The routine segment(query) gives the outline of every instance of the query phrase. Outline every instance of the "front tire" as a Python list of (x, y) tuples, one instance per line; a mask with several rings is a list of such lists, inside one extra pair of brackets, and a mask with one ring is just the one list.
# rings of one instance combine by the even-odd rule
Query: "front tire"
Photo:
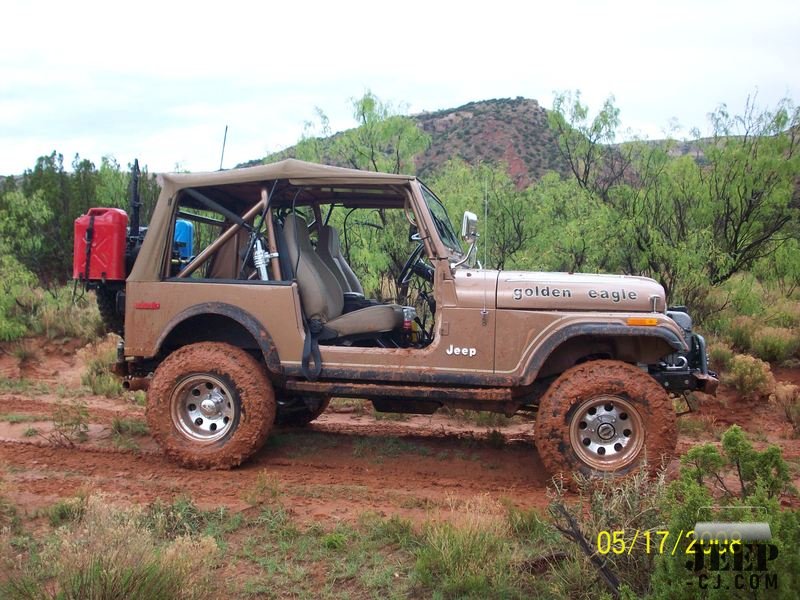
[(228, 344), (212, 342), (203, 342), (182, 347), (168, 356), (157, 368), (148, 391), (147, 420), (150, 431), (167, 456), (186, 467), (214, 469), (227, 469), (238, 465), (255, 453), (265, 443), (274, 422), (276, 409), (274, 391), (262, 365), (244, 350)]
[(536, 446), (542, 461), (549, 472), (574, 483), (574, 474), (595, 478), (607, 475), (623, 475), (636, 470), (647, 460), (650, 467), (658, 467), (673, 455), (677, 443), (676, 416), (669, 397), (665, 390), (645, 372), (629, 364), (612, 360), (599, 360), (578, 365), (564, 372), (550, 387), (541, 400), (535, 427)]

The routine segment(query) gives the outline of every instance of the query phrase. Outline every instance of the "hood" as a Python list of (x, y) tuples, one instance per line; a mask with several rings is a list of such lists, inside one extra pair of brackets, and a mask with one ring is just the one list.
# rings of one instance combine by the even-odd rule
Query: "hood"
[(571, 310), (643, 312), (653, 312), (653, 296), (657, 297), (656, 311), (665, 311), (665, 292), (662, 286), (652, 279), (636, 276), (506, 271), (499, 273), (497, 288), (497, 308), (516, 309)]

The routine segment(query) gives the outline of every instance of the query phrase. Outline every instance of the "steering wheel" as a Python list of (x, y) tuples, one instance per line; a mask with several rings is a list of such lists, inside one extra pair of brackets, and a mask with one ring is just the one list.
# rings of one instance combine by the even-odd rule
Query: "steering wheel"
[(430, 283), (433, 283), (434, 273), (434, 269), (425, 263), (423, 256), (424, 254), (424, 245), (420, 242), (411, 254), (405, 264), (399, 276), (398, 281), (400, 285), (406, 285), (414, 274), (418, 275)]

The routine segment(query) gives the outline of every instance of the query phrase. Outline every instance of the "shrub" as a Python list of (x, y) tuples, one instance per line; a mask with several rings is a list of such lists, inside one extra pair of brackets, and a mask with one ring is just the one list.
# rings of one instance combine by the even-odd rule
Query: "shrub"
[[(666, 496), (667, 486), (664, 471), (652, 478), (646, 466), (625, 479), (609, 478), (597, 481), (585, 479), (579, 483), (579, 502), (569, 507), (562, 487), (556, 487), (556, 497), (548, 508), (557, 528), (569, 542), (574, 543), (572, 550), (583, 556), (583, 561), (573, 567), (581, 567), (569, 574), (569, 594), (562, 594), (558, 597), (597, 597), (603, 586), (613, 595), (625, 588), (633, 592), (629, 597), (645, 597), (651, 589), (650, 579), (655, 558), (654, 554), (647, 552), (645, 539), (636, 536), (636, 531), (655, 531), (663, 528), (661, 506)], [(602, 532), (623, 531), (626, 548), (632, 546), (631, 552), (615, 553), (604, 549), (611, 538), (602, 539)], [(616, 580), (618, 588), (611, 583)]]
[(509, 542), (509, 526), (501, 514), (501, 508), (484, 497), (480, 497), (458, 508), (451, 506), (451, 520), (429, 522), (423, 530), (421, 542), (416, 551), (416, 570), (421, 582), (427, 586), (437, 588), (444, 597), (501, 597), (510, 595), (514, 576), (512, 547)]
[(138, 519), (138, 526), (143, 527), (160, 539), (174, 540), (182, 536), (189, 536), (198, 534), (207, 523), (207, 514), (200, 510), (189, 498), (178, 498), (171, 504), (164, 504), (161, 500), (157, 500), (145, 508)]
[(752, 316), (757, 315), (763, 312), (763, 306), (762, 301), (763, 295), (763, 291), (757, 280), (752, 276), (748, 274), (741, 277), (732, 279), (727, 287), (731, 288), (731, 303), (734, 310), (737, 314)]
[(774, 380), (768, 363), (752, 356), (739, 354), (734, 356), (730, 364), (730, 369), (724, 379), (729, 384), (736, 388), (743, 396), (758, 397), (765, 397), (770, 394), (774, 385)]
[(750, 317), (744, 316), (740, 316), (733, 319), (730, 323), (727, 330), (727, 335), (735, 348), (742, 352), (748, 352), (752, 345), (752, 339), (755, 329), (755, 321)]
[(258, 475), (255, 482), (243, 493), (242, 498), (249, 506), (259, 506), (275, 502), (283, 494), (281, 487), (280, 482), (276, 476), (268, 473), (266, 470), (262, 470)]
[(35, 276), (5, 250), (2, 237), (0, 235), (0, 341), (13, 341), (25, 336), (28, 328), (28, 318), (31, 312), (25, 301), (29, 291), (35, 282)]
[(793, 301), (785, 296), (784, 298), (779, 298), (772, 308), (769, 316), (766, 321), (779, 327), (784, 327), (788, 328), (800, 326), (800, 303)]
[(796, 335), (790, 330), (785, 328), (767, 327), (757, 330), (752, 338), (752, 350), (755, 355), (764, 360), (770, 362), (781, 362), (786, 360), (792, 356), (797, 349), (798, 339)]
[(83, 518), (86, 510), (86, 497), (79, 496), (75, 498), (64, 500), (58, 502), (47, 510), (47, 515), (52, 527), (58, 527), (62, 525), (79, 521)]
[[(693, 530), (696, 521), (764, 521), (769, 522), (773, 538), (770, 542), (778, 548), (778, 556), (769, 566), (771, 573), (780, 573), (777, 590), (771, 590), (768, 596), (778, 598), (796, 598), (796, 590), (800, 584), (800, 557), (795, 548), (800, 535), (800, 516), (797, 511), (781, 509), (780, 496), (791, 491), (789, 470), (778, 446), (772, 446), (762, 451), (755, 451), (739, 426), (733, 426), (722, 435), (721, 448), (711, 444), (693, 447), (681, 460), (682, 465), (678, 479), (670, 484), (666, 500), (661, 506), (662, 530), (669, 531), (672, 541), (677, 539), (677, 532)], [(681, 545), (678, 553), (658, 555), (652, 581), (653, 598), (675, 600), (691, 600), (698, 597), (697, 586), (699, 572), (693, 570)], [(702, 597), (712, 599), (757, 597), (749, 594), (733, 594), (734, 573), (721, 571), (718, 589), (703, 590)], [(711, 548), (696, 544), (697, 551), (708, 555)]]
[(88, 409), (86, 403), (77, 399), (71, 399), (68, 403), (58, 402), (53, 413), (53, 430), (43, 436), (56, 446), (72, 447), (77, 442), (85, 442), (88, 438)]
[(32, 345), (24, 341), (22, 341), (14, 345), (12, 350), (12, 354), (16, 359), (20, 367), (26, 364), (34, 362), (39, 358), (38, 353)]
[(116, 359), (116, 342), (114, 336), (109, 335), (102, 341), (94, 345), (86, 351), (86, 369), (81, 378), (81, 382), (91, 390), (93, 394), (105, 396), (111, 398), (120, 396), (123, 391), (122, 383), (118, 377), (111, 372), (111, 365)]
[(36, 333), (44, 335), (50, 339), (61, 338), (72, 338), (87, 342), (96, 340), (105, 330), (93, 294), (85, 297), (73, 298), (73, 289), (69, 286), (65, 286), (54, 291), (37, 290), (38, 300), (32, 318), (31, 330)]
[(119, 435), (145, 436), (149, 435), (149, 430), (147, 425), (144, 421), (136, 419), (114, 418), (111, 428), (112, 432)]
[(45, 574), (30, 567), (21, 574), (14, 574), (4, 584), (0, 584), (0, 596), (4, 598), (95, 598), (100, 599), (123, 598), (173, 599), (207, 597), (210, 572), (206, 566), (214, 561), (217, 549), (216, 544), (211, 537), (182, 537), (160, 545), (150, 531), (139, 526), (139, 516), (136, 510), (122, 511), (108, 505), (105, 499), (95, 496), (88, 499), (82, 519), (58, 530), (42, 553), (42, 563), (48, 565), (53, 577), (53, 582), (44, 581)]
[(787, 419), (792, 426), (796, 435), (800, 434), (800, 386), (795, 385), (785, 382), (780, 382), (775, 387), (774, 397), (777, 404), (783, 411)]
[(709, 349), (709, 354), (711, 365), (714, 369), (724, 371), (729, 368), (734, 355), (732, 348), (727, 344), (718, 340), (710, 344)]

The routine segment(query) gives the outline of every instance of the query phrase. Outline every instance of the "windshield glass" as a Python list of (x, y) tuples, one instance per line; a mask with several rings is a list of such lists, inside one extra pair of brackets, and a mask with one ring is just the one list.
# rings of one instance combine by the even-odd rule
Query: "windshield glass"
[(446, 210), (440, 200), (424, 185), (420, 184), (421, 191), (441, 239), (448, 248), (460, 254), (463, 252)]

